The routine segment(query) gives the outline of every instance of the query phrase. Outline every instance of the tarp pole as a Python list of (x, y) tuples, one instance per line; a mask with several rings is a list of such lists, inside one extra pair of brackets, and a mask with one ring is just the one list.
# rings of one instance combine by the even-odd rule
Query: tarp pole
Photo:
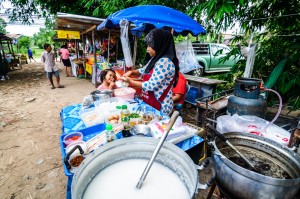
[(134, 36), (134, 44), (133, 59), (133, 67), (135, 68), (136, 57), (137, 53), (137, 43), (138, 41), (137, 36)]

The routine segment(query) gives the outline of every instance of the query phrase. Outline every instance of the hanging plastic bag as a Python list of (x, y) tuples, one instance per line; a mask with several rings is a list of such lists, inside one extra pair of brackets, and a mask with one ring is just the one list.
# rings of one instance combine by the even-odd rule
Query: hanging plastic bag
[(233, 116), (227, 115), (219, 116), (217, 119), (217, 129), (220, 133), (233, 132), (242, 132), (254, 134), (259, 136), (266, 137), (275, 141), (281, 144), (286, 145), (289, 143), (290, 135), (290, 133), (284, 129), (274, 124), (272, 124), (264, 131), (266, 132), (261, 132), (269, 123), (269, 122), (263, 119), (256, 116), (248, 115), (244, 115), (240, 116), (236, 114), (232, 115)]
[(122, 20), (121, 20), (119, 24), (120, 24), (120, 35), (122, 47), (123, 52), (126, 66), (128, 67), (132, 67), (133, 65), (131, 50), (128, 35), (128, 30), (129, 24), (128, 20), (124, 19)]
[(188, 40), (180, 42), (176, 44), (175, 45), (177, 57), (179, 60), (179, 65), (181, 74), (182, 73), (186, 73), (199, 68), (202, 68), (201, 64), (200, 66), (196, 58), (192, 45), (191, 41), (188, 38)]

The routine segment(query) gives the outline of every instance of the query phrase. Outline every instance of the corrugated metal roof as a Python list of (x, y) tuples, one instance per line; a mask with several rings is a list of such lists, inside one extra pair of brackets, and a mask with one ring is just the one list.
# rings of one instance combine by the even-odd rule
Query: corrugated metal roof
[(23, 35), (21, 34), (7, 33), (9, 34), (6, 34), (4, 35), (12, 39), (17, 39)]
[(82, 33), (86, 31), (92, 29), (96, 29), (92, 27), (95, 26), (97, 26), (102, 23), (105, 19), (92, 17), (85, 16), (58, 12), (57, 15), (57, 17), (55, 21), (55, 24), (53, 28), (55, 30), (69, 30), (80, 31), (80, 33)]

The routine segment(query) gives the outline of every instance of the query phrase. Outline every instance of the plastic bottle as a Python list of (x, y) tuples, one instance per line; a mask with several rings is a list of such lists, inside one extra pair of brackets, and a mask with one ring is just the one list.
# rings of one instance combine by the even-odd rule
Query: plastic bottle
[(121, 120), (122, 124), (123, 122), (124, 129), (126, 129), (130, 128), (129, 123), (129, 121), (130, 117), (129, 119), (130, 113), (128, 109), (127, 110), (127, 105), (122, 105), (122, 109), (120, 114)]
[(107, 124), (106, 127), (106, 138), (107, 142), (110, 142), (116, 139), (114, 132), (112, 129), (112, 124)]
[(126, 119), (127, 117), (129, 121), (129, 119), (130, 113), (128, 109), (127, 110), (127, 105), (122, 105), (122, 109), (120, 114), (121, 116), (121, 120), (126, 117)]
[(121, 119), (121, 116), (122, 106), (116, 106), (117, 112), (117, 113)]

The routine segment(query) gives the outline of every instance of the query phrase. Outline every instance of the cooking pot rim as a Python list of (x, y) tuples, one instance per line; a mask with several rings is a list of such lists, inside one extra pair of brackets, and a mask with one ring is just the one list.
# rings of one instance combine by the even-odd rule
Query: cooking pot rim
[[(118, 147), (124, 151), (124, 147), (127, 145), (133, 145), (129, 151), (131, 151), (133, 147), (137, 147), (134, 145), (141, 144), (145, 144), (152, 147), (153, 145), (153, 151), (159, 140), (153, 138), (143, 137), (130, 137), (127, 138), (116, 140), (100, 147), (95, 151), (89, 154), (77, 169), (77, 170), (73, 177), (72, 185), (72, 189), (78, 187), (78, 183), (80, 184), (85, 177), (86, 172), (92, 173), (88, 170), (92, 168), (88, 165), (99, 162), (100, 159), (99, 157), (102, 153), (105, 157), (112, 154), (108, 154), (110, 150), (115, 151), (113, 150), (118, 150)], [(170, 143), (165, 142), (162, 148), (167, 154), (170, 153), (176, 155), (172, 158), (179, 156), (185, 168), (190, 168), (184, 170), (188, 173), (186, 175), (190, 176), (190, 182), (194, 182), (195, 182), (195, 186), (193, 183), (190, 187), (193, 189), (188, 188), (190, 193), (194, 195), (197, 189), (197, 184), (199, 181), (198, 172), (192, 159), (182, 150), (176, 146)], [(111, 164), (118, 161), (122, 160), (123, 156), (120, 160), (114, 159)], [(132, 158), (142, 158), (139, 156), (129, 156)], [(149, 147), (146, 147), (145, 151), (148, 151)], [(99, 169), (96, 173), (100, 171), (103, 169)], [(99, 160), (93, 161), (94, 158)], [(143, 149), (141, 152), (143, 153)]]
[[(247, 177), (248, 178), (267, 184), (274, 184), (275, 180), (277, 185), (279, 181), (283, 183), (280, 184), (288, 184), (289, 182), (293, 182), (298, 181), (299, 184), (300, 182), (300, 177), (291, 179), (280, 179), (274, 178), (257, 173), (239, 166), (231, 161), (222, 153), (220, 151), (216, 144), (216, 140), (215, 139), (212, 143), (214, 147), (214, 149), (213, 154), (220, 157), (224, 163), (226, 165), (231, 169), (238, 173)], [(235, 136), (247, 138), (250, 140), (255, 140), (256, 142), (258, 141), (263, 144), (269, 144), (267, 145), (272, 146), (275, 148), (279, 148), (284, 151), (285, 154), (289, 154), (291, 157), (296, 158), (294, 162), (300, 170), (300, 157), (286, 146), (278, 143), (268, 138), (263, 137), (247, 133), (239, 132), (227, 132), (223, 134), (223, 135), (228, 138), (228, 136)]]

